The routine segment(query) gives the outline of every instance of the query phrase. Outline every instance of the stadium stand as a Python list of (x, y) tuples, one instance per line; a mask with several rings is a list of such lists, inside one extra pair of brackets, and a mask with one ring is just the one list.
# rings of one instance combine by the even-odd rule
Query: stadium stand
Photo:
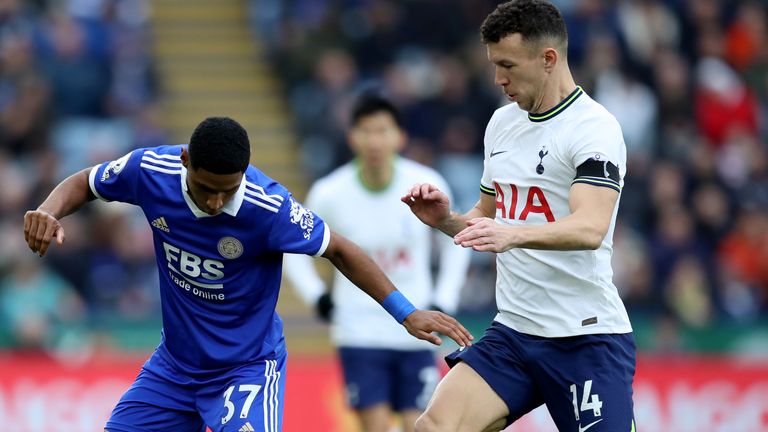
[[(186, 141), (194, 125), (207, 115), (233, 115), (248, 128), (258, 163), (301, 195), (307, 184), (350, 158), (344, 139), (345, 121), (352, 97), (363, 88), (383, 87), (403, 109), (410, 140), (406, 155), (437, 168), (450, 182), (462, 210), (475, 203), (482, 166), (482, 128), (503, 99), (492, 85), (476, 27), (497, 2), (489, 0), (194, 0), (182, 2), (171, 0), (0, 0), (0, 239), (0, 360), (22, 353), (81, 361), (109, 353), (151, 350), (159, 339), (159, 300), (150, 232), (134, 209), (95, 205), (63, 221), (68, 235), (64, 248), (53, 247), (43, 262), (27, 251), (22, 236), (22, 215), (73, 170), (123, 154), (134, 148)], [(625, 132), (629, 163), (615, 239), (615, 279), (634, 325), (640, 352), (645, 355), (713, 354), (737, 359), (768, 356), (768, 78), (768, 6), (764, 1), (736, 0), (556, 0), (570, 29), (569, 61), (578, 84), (616, 116)], [(486, 326), (494, 311), (492, 258), (477, 254), (462, 297), (462, 317), (475, 332)], [(289, 291), (279, 307), (286, 316), (286, 331), (292, 352), (328, 354), (324, 331)], [(334, 364), (301, 360), (295, 379), (327, 387), (336, 377), (318, 381)], [(695, 409), (688, 407), (675, 427), (647, 430), (694, 430)], [(67, 370), (29, 363), (39, 378)], [(669, 364), (669, 378), (686, 371), (685, 365)], [(317, 410), (340, 410), (342, 403), (335, 399)], [(134, 359), (125, 373), (130, 383), (139, 364)], [(0, 384), (0, 402), (16, 394)], [(737, 381), (745, 386), (757, 376), (745, 374)]]

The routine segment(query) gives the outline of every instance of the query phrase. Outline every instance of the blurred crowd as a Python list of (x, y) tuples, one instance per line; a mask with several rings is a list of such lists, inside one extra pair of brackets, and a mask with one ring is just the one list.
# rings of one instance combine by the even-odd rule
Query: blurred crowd
[(91, 205), (83, 212), (65, 219), (66, 248), (52, 247), (49, 255), (41, 260), (26, 247), (22, 232), (24, 211), (38, 206), (54, 186), (66, 176), (95, 163), (118, 157), (138, 146), (165, 144), (164, 134), (158, 123), (156, 78), (153, 73), (147, 17), (149, 7), (144, 0), (95, 0), (47, 1), (0, 0), (0, 239), (0, 345), (33, 350), (81, 349), (91, 345), (89, 328), (95, 322), (119, 315), (139, 318), (157, 314), (156, 276), (150, 235), (135, 212), (120, 206)]
[[(709, 328), (726, 323), (749, 325), (768, 320), (768, 2), (743, 0), (555, 0), (567, 19), (570, 41), (568, 59), (578, 84), (616, 116), (623, 128), (628, 151), (628, 170), (615, 237), (615, 281), (633, 319), (646, 317), (660, 324), (656, 349), (679, 349), (676, 328)], [(0, 239), (0, 346), (55, 350), (95, 345), (91, 330), (115, 320), (140, 323), (160, 316), (151, 234), (142, 216), (126, 206), (93, 204), (63, 221), (67, 236), (65, 249), (53, 246), (43, 261), (27, 250), (22, 234), (23, 213), (39, 204), (58, 181), (81, 168), (125, 154), (135, 147), (167, 144), (158, 107), (159, 87), (150, 52), (152, 44), (148, 18), (149, 0), (0, 0)], [(351, 100), (363, 89), (379, 86), (402, 108), (409, 139), (406, 155), (438, 168), (452, 185), (457, 209), (468, 210), (478, 199), (484, 128), (493, 111), (504, 103), (479, 38), (478, 26), (498, 1), (480, 0), (249, 0), (250, 14), (258, 38), (284, 87), (295, 121), (304, 171), (316, 179), (350, 158), (344, 135)], [(493, 261), (490, 255), (476, 254), (462, 303), (466, 311), (493, 311)]]
[[(569, 32), (568, 60), (577, 83), (616, 116), (623, 129), (628, 152), (628, 169), (615, 236), (615, 281), (633, 319), (649, 318), (658, 324), (657, 350), (677, 348), (676, 329), (713, 327), (725, 322), (749, 325), (768, 318), (768, 2), (745, 0), (555, 0), (565, 17)], [(484, 128), (493, 111), (504, 103), (500, 89), (493, 86), (493, 73), (478, 35), (479, 23), (500, 2), (487, 0), (252, 0), (252, 15), (275, 67), (284, 80), (299, 134), (304, 165), (314, 178), (323, 175), (350, 157), (343, 138), (350, 101), (360, 90), (378, 86), (402, 107), (410, 140), (406, 155), (436, 167), (451, 183), (459, 209), (466, 210), (477, 201), (481, 171)], [(493, 299), (488, 278), (476, 278), (464, 289), (465, 308), (493, 307)], [(476, 275), (489, 274), (488, 261), (477, 257), (474, 268)]]

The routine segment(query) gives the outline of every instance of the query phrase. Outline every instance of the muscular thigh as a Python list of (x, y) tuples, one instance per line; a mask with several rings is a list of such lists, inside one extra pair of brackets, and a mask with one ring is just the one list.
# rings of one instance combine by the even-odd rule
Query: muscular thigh
[(424, 415), (429, 418), (435, 430), (446, 431), (499, 431), (506, 425), (509, 411), (505, 403), (478, 373), (465, 363), (461, 362), (454, 366), (438, 385)]
[(632, 334), (614, 334), (612, 335), (590, 335), (568, 338), (552, 339), (546, 354), (542, 355), (535, 370), (535, 378), (544, 395), (547, 406), (559, 430), (574, 430), (594, 432), (631, 432), (634, 427), (632, 392), (632, 385), (635, 368), (635, 349)]
[(194, 394), (186, 387), (178, 385), (173, 376), (174, 372), (166, 367), (162, 360), (155, 356), (142, 370), (130, 388), (122, 397), (113, 411), (106, 425), (106, 429), (111, 432), (131, 432), (165, 430), (173, 430), (200, 431), (204, 423), (195, 408)]
[(479, 341), (472, 346), (455, 352), (445, 358), (453, 368), (439, 385), (425, 415), (427, 421), (438, 426), (435, 430), (458, 431), (474, 431), (499, 430), (544, 403), (543, 396), (533, 380), (528, 366), (525, 361), (525, 348), (517, 338), (517, 334), (501, 324), (494, 322)]
[(543, 396), (533, 380), (529, 366), (526, 361), (526, 347), (519, 341), (519, 334), (495, 321), (486, 331), (481, 339), (471, 347), (458, 350), (446, 357), (447, 364), (452, 365), (462, 362), (469, 366), (491, 389), (496, 396), (502, 400), (507, 410), (506, 424), (510, 424), (535, 408), (544, 403)]
[(275, 359), (258, 361), (239, 368), (213, 381), (198, 392), (197, 397), (198, 408), (207, 425), (214, 432), (234, 432), (243, 431), (276, 432), (282, 430), (285, 378), (285, 356)]

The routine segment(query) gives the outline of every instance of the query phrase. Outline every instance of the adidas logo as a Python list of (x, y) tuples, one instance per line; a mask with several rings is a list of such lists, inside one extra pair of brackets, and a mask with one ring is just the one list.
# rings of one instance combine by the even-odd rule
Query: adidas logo
[(166, 232), (170, 231), (164, 217), (159, 217), (151, 222), (152, 226)]
[(248, 422), (240, 428), (238, 432), (255, 432), (255, 430), (250, 423), (251, 422)]

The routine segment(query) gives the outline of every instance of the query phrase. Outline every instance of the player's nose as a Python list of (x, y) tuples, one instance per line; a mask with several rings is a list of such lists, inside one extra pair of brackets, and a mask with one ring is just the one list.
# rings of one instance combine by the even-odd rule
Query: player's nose
[(495, 78), (495, 83), (500, 86), (504, 86), (508, 84), (509, 80), (504, 74), (500, 67), (497, 66), (495, 69), (495, 73), (494, 80)]
[(224, 193), (219, 193), (217, 194), (213, 194), (209, 195), (206, 203), (208, 208), (216, 212), (222, 208), (224, 204)]

